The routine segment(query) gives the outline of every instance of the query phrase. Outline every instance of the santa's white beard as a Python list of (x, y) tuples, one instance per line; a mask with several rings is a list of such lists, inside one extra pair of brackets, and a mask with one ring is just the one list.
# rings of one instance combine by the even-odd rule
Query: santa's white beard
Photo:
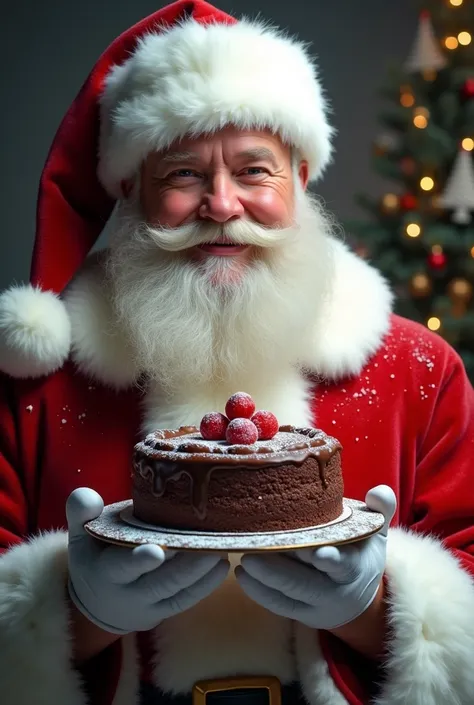
[[(107, 264), (107, 274), (114, 308), (120, 325), (129, 339), (138, 369), (159, 383), (165, 393), (172, 395), (192, 385), (223, 385), (234, 392), (252, 378), (276, 375), (289, 365), (298, 366), (316, 330), (317, 313), (323, 302), (331, 276), (331, 261), (328, 238), (332, 223), (319, 204), (298, 188), (295, 209), (295, 225), (285, 229), (268, 229), (251, 222), (233, 221), (223, 226), (201, 222), (171, 230), (150, 227), (144, 224), (136, 201), (121, 205)], [(254, 244), (253, 256), (244, 266), (232, 257), (208, 257), (201, 262), (191, 261), (188, 247), (212, 241), (223, 235), (230, 237), (234, 242)]]

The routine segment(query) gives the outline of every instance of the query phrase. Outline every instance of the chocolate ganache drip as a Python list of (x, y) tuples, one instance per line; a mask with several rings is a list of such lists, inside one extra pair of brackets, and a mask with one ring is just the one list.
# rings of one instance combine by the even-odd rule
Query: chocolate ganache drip
[(259, 441), (250, 445), (230, 445), (224, 441), (212, 441), (204, 440), (196, 427), (182, 427), (178, 430), (168, 431), (158, 431), (148, 435), (145, 441), (136, 445), (134, 460), (135, 469), (143, 479), (150, 482), (153, 495), (159, 498), (163, 496), (169, 483), (178, 481), (185, 476), (189, 479), (191, 505), (196, 516), (202, 521), (207, 515), (208, 490), (212, 473), (218, 470), (261, 469), (266, 466), (291, 465), (301, 466), (310, 456), (318, 462), (320, 479), (323, 487), (327, 489), (326, 469), (333, 456), (342, 449), (340, 442), (315, 428), (300, 428), (292, 426), (280, 426), (278, 433), (271, 440)]

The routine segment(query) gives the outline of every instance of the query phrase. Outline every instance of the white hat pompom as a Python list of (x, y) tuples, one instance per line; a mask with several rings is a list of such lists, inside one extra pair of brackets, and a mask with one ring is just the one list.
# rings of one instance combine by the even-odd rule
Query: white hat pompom
[(71, 324), (64, 304), (58, 296), (50, 291), (45, 291), (31, 285), (11, 287), (0, 295), (0, 370), (14, 378), (33, 378), (50, 374), (60, 368), (68, 357), (71, 344)]

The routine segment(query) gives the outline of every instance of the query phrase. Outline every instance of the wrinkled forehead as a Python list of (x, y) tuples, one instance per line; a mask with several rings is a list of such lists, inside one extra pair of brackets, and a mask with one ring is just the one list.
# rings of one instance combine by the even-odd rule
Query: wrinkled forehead
[(166, 164), (211, 162), (220, 160), (229, 161), (268, 162), (274, 169), (291, 160), (292, 150), (279, 135), (268, 129), (245, 130), (230, 126), (210, 134), (194, 135), (185, 136), (174, 142), (167, 148), (160, 151), (150, 152), (145, 161), (151, 165)]

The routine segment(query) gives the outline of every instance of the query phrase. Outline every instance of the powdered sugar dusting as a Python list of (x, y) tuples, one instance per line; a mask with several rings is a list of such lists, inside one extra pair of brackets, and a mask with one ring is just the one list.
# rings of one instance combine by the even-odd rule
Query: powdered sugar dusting
[(400, 347), (409, 349), (411, 356), (413, 360), (426, 366), (429, 372), (433, 370), (435, 365), (436, 355), (433, 351), (433, 344), (429, 336), (421, 334), (415, 336), (411, 334), (407, 335), (403, 330), (397, 330), (395, 334), (388, 334), (385, 341), (386, 354), (383, 359), (395, 361)]
[(253, 423), (248, 419), (244, 418), (236, 418), (231, 421), (232, 427), (240, 430), (241, 429), (247, 428), (249, 423)]
[(271, 550), (281, 551), (309, 546), (335, 545), (349, 541), (366, 538), (380, 530), (384, 524), (384, 518), (381, 513), (368, 510), (365, 504), (359, 500), (344, 499), (344, 512), (338, 519), (325, 525), (297, 530), (282, 532), (233, 533), (171, 530), (160, 527), (143, 528), (133, 516), (132, 502), (128, 500), (105, 507), (100, 517), (86, 524), (84, 529), (97, 538), (107, 542), (130, 546), (150, 543), (177, 550), (215, 550), (240, 553), (248, 551)]
[(242, 403), (246, 404), (250, 399), (251, 401), (251, 397), (248, 393), (244, 392), (236, 392), (230, 397), (229, 401), (231, 401), (234, 403)]
[(213, 422), (220, 421), (223, 417), (224, 416), (221, 412), (215, 411), (206, 414), (204, 418), (206, 418)]
[(135, 446), (136, 450), (150, 457), (163, 456), (172, 461), (183, 460), (186, 455), (209, 454), (209, 460), (225, 456), (231, 456), (244, 459), (252, 455), (260, 457), (273, 456), (290, 452), (296, 452), (311, 449), (312, 454), (317, 456), (319, 452), (335, 450), (339, 444), (338, 440), (326, 435), (323, 431), (316, 429), (297, 429), (280, 431), (270, 440), (257, 440), (254, 444), (242, 445), (233, 445), (224, 440), (216, 441), (204, 440), (198, 431), (162, 438), (168, 432), (149, 433), (144, 440)]
[[(360, 375), (354, 379), (350, 386), (341, 386), (334, 396), (330, 410), (331, 416), (328, 422), (336, 425), (342, 423), (345, 415), (355, 413), (363, 415), (369, 411), (373, 414), (387, 398), (418, 391), (416, 386), (412, 387), (411, 379), (419, 377), (424, 378), (424, 370), (416, 370), (421, 364), (429, 374), (435, 370), (437, 359), (436, 340), (422, 330), (416, 334), (398, 327), (386, 335), (376, 361), (369, 362)], [(431, 398), (437, 385), (424, 382), (424, 386), (420, 385), (418, 398), (425, 401)], [(327, 393), (320, 392), (320, 399)]]

